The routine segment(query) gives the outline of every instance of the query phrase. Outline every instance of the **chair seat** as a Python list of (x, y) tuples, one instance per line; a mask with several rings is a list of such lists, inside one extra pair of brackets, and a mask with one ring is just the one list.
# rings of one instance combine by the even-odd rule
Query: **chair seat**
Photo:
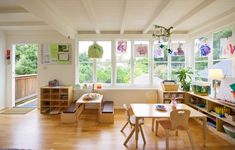
[[(134, 125), (135, 125), (136, 118), (133, 114), (131, 117), (130, 115), (130, 123)], [(140, 119), (139, 120), (139, 124), (142, 125), (144, 124), (144, 119), (142, 118)]]
[(171, 129), (172, 128), (171, 123), (169, 119), (163, 119), (165, 120), (161, 119), (163, 120), (158, 120), (158, 121), (164, 129)]

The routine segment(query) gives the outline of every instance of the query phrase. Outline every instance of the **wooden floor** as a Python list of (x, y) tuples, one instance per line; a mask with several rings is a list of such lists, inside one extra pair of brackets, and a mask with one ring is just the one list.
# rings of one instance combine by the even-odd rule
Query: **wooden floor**
[[(25, 115), (0, 115), (0, 148), (36, 149), (41, 150), (67, 150), (80, 149), (85, 150), (89, 149), (96, 150), (112, 150), (135, 149), (135, 141), (133, 136), (126, 147), (122, 144), (130, 131), (129, 125), (125, 130), (125, 134), (120, 132), (121, 127), (124, 125), (125, 121), (124, 111), (120, 110), (115, 110), (115, 124), (98, 124), (97, 110), (86, 110), (82, 114), (77, 124), (61, 124), (58, 116), (41, 115), (37, 109), (35, 110)], [(190, 120), (190, 126), (195, 144), (197, 149), (206, 150), (206, 149), (217, 150), (234, 150), (235, 146), (230, 144), (229, 143), (213, 133), (209, 131), (207, 135), (207, 147), (202, 147), (202, 126), (193, 120)], [(145, 122), (144, 131), (147, 143), (144, 147), (142, 138), (139, 138), (139, 145), (138, 149), (144, 149), (148, 150), (157, 149), (165, 149), (165, 138), (163, 129), (160, 126), (158, 138), (155, 136), (151, 130), (151, 119), (146, 119)], [(190, 144), (185, 132), (179, 132), (179, 136), (177, 137), (172, 134), (170, 138), (170, 149), (190, 149)]]

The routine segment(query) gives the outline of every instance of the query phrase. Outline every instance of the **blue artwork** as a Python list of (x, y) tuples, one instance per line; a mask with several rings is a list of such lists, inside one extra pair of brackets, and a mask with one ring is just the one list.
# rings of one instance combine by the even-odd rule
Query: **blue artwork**
[(206, 44), (204, 44), (200, 46), (200, 52), (201, 56), (206, 56), (210, 54), (211, 52), (211, 48)]

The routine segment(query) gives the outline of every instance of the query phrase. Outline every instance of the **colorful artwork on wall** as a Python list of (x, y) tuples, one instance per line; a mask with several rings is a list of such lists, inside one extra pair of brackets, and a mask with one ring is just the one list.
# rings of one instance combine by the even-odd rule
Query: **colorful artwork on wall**
[(121, 40), (117, 42), (117, 52), (120, 53), (127, 53), (127, 41), (123, 40)]
[(208, 43), (208, 38), (206, 37), (202, 37), (198, 39), (196, 43), (196, 47), (200, 52), (200, 56), (202, 57), (206, 57), (211, 53), (211, 49)]
[(49, 44), (42, 44), (42, 64), (71, 64), (71, 44), (62, 44), (53, 43)]
[(184, 44), (182, 43), (173, 43), (172, 46), (173, 53), (172, 56), (184, 56)]
[(148, 54), (148, 45), (146, 44), (135, 44), (134, 47), (134, 51), (135, 57), (146, 57)]
[(161, 46), (161, 44), (157, 44), (155, 45), (154, 46), (154, 58), (164, 58), (164, 46)]
[(229, 38), (221, 38), (220, 41), (220, 52), (221, 58), (229, 58), (233, 56), (234, 54), (235, 56), (235, 45), (233, 45), (231, 41), (231, 37), (227, 37)]

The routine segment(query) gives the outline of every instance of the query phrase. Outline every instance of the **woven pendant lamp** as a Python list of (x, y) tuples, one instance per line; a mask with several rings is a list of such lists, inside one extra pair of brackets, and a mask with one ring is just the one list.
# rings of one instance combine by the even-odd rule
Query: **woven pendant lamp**
[(96, 43), (92, 44), (90, 47), (89, 45), (88, 53), (88, 57), (91, 58), (102, 58), (103, 54), (103, 47)]

